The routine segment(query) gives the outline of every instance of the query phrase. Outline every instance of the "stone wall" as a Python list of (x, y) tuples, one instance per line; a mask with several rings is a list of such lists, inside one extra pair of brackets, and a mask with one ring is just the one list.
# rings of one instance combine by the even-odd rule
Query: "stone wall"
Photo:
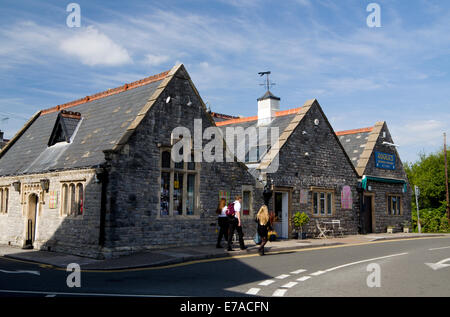
[[(345, 230), (345, 234), (356, 234), (358, 222), (359, 198), (356, 190), (358, 178), (356, 173), (323, 113), (318, 103), (314, 102), (309, 110), (289, 138), (279, 154), (279, 168), (277, 172), (269, 175), (273, 178), (275, 186), (288, 187), (292, 189), (292, 206), (289, 218), (290, 233), (292, 229), (292, 215), (298, 212), (306, 212), (311, 219), (306, 229), (309, 236), (317, 234), (316, 220), (320, 222), (336, 219), (341, 220), (341, 225)], [(312, 208), (313, 198), (312, 187), (327, 189), (332, 189), (334, 194), (334, 214), (330, 216), (318, 217), (313, 215)], [(351, 210), (343, 210), (341, 206), (341, 189), (346, 185), (351, 187), (353, 203)], [(307, 194), (306, 203), (301, 203), (300, 194), (303, 189)], [(317, 119), (319, 120), (318, 126), (313, 122)]]
[[(367, 184), (373, 189), (369, 192), (375, 193), (375, 214), (376, 232), (386, 232), (388, 226), (395, 226), (394, 231), (402, 231), (404, 221), (411, 221), (411, 207), (412, 191), (400, 157), (395, 147), (382, 144), (384, 142), (394, 143), (386, 123), (384, 123), (379, 136), (376, 141), (373, 153), (372, 153), (363, 175), (365, 175), (406, 180), (407, 184), (407, 190), (404, 194), (402, 184), (393, 184), (370, 181)], [(391, 170), (387, 169), (377, 168), (375, 162), (375, 151), (390, 154), (394, 154), (396, 158), (396, 170)], [(387, 215), (387, 194), (398, 194), (401, 196), (402, 211), (402, 216), (397, 216)], [(383, 138), (383, 132), (387, 135)]]
[[(70, 171), (0, 178), (0, 186), (9, 186), (8, 212), (0, 215), (0, 244), (16, 246), (20, 247), (24, 246), (27, 234), (28, 204), (30, 195), (34, 194), (39, 197), (38, 211), (36, 219), (36, 235), (33, 245), (34, 249), (48, 250), (68, 253), (92, 257), (97, 257), (99, 253), (98, 241), (99, 237), (99, 224), (101, 185), (94, 181), (95, 170), (76, 170)], [(71, 183), (77, 184), (81, 183), (84, 187), (84, 208), (83, 215), (75, 216), (63, 215), (61, 211), (61, 199), (62, 183)], [(50, 179), (48, 192), (42, 189), (40, 179)], [(50, 195), (53, 191), (58, 197), (56, 204), (50, 208)], [(21, 183), (21, 192), (16, 191), (11, 184), (17, 181)]]
[[(120, 153), (112, 153), (108, 158), (108, 170), (109, 174), (104, 253), (106, 257), (112, 257), (148, 249), (156, 249), (168, 247), (215, 244), (217, 237), (217, 219), (216, 210), (219, 198), (219, 190), (230, 192), (231, 196), (242, 195), (242, 185), (249, 185), (255, 190), (255, 181), (244, 165), (239, 163), (215, 162), (211, 163), (201, 162), (197, 163), (199, 189), (198, 206), (193, 215), (178, 215), (160, 216), (160, 211), (161, 151), (165, 146), (170, 147), (172, 130), (178, 127), (187, 127), (193, 135), (195, 119), (201, 119), (202, 130), (214, 125), (185, 76), (181, 71), (169, 83), (152, 107)], [(254, 234), (252, 220), (254, 215), (245, 216), (244, 229), (248, 227), (247, 236)], [(253, 211), (262, 203), (255, 191), (253, 195)], [(170, 95), (172, 102), (165, 102)], [(189, 107), (188, 100), (192, 103)]]

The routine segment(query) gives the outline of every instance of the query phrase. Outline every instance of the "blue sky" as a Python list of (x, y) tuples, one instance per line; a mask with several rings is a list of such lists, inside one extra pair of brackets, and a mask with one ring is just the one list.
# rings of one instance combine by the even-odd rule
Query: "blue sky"
[[(308, 99), (317, 98), (336, 131), (371, 126), (377, 121), (387, 121), (403, 161), (416, 161), (421, 150), (427, 153), (441, 149), (444, 132), (450, 133), (450, 2), (437, 0), (391, 1), (339, 0), (292, 0), (276, 1), (256, 0), (114, 1), (74, 1), (81, 6), (81, 28), (69, 28), (66, 24), (68, 1), (41, 1), (1, 0), (0, 8), (0, 129), (11, 138), (32, 114), (39, 110), (57, 105), (167, 70), (181, 62), (185, 65), (204, 100), (217, 112), (247, 116), (255, 115), (257, 110), (256, 99), (265, 93), (257, 72), (271, 70), (274, 83), (273, 93), (281, 98), (282, 110), (301, 106)], [(367, 5), (374, 2), (381, 6), (381, 28), (367, 27)]]

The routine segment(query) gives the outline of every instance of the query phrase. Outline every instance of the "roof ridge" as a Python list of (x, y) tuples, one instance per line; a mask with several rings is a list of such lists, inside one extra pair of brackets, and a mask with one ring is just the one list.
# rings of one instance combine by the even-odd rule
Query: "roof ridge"
[(373, 128), (374, 127), (368, 127), (364, 128), (360, 128), (348, 130), (338, 131), (337, 131), (334, 133), (338, 136), (352, 134), (368, 132), (372, 132)]
[[(258, 116), (249, 116), (251, 117), (246, 117), (233, 119), (217, 122), (216, 121), (216, 126), (222, 126), (231, 124), (240, 123), (258, 120)], [(276, 117), (284, 116), (298, 113), (302, 107), (297, 107), (299, 108), (294, 108), (286, 110), (278, 111), (275, 114)]]
[(152, 83), (163, 79), (169, 74), (170, 70), (164, 72), (141, 79), (130, 83), (125, 83), (124, 85), (111, 89), (96, 93), (92, 95), (66, 103), (50, 108), (41, 111), (41, 116), (51, 113), (58, 112), (58, 111), (76, 106), (92, 101), (96, 100), (123, 92), (132, 89)]

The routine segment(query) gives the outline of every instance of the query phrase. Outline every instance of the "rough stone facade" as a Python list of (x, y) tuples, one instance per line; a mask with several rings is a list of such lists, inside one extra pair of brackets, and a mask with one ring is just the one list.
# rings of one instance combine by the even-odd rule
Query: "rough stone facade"
[[(194, 127), (194, 119), (201, 119), (202, 131), (214, 125), (204, 108), (201, 101), (192, 88), (185, 74), (179, 73), (169, 84), (136, 130), (120, 153), (110, 155), (107, 169), (109, 176), (108, 187), (104, 253), (106, 257), (122, 255), (142, 250), (169, 247), (214, 244), (217, 238), (217, 217), (215, 213), (219, 199), (219, 190), (228, 191), (232, 198), (236, 195), (242, 195), (242, 185), (252, 186), (254, 211), (257, 207), (259, 194), (255, 192), (256, 188), (254, 178), (247, 172), (247, 168), (241, 163), (214, 162), (210, 163), (204, 162), (197, 163), (198, 178), (200, 186), (198, 192), (198, 206), (193, 215), (174, 215), (160, 216), (161, 149), (165, 147), (170, 147), (172, 130), (180, 126), (188, 129), (193, 137)], [(244, 216), (244, 226), (247, 235), (253, 234), (251, 222), (253, 215)], [(192, 104), (188, 106), (182, 102), (189, 99)], [(173, 102), (165, 102), (170, 95)]]
[[(95, 170), (76, 170), (61, 172), (0, 178), (0, 185), (9, 188), (8, 208), (7, 213), (0, 214), (0, 244), (22, 247), (27, 237), (27, 216), (30, 208), (28, 200), (31, 195), (36, 195), (39, 199), (36, 218), (36, 234), (33, 248), (76, 254), (93, 257), (97, 257), (99, 250), (98, 242), (99, 236), (99, 220), (101, 185), (95, 182)], [(84, 190), (84, 211), (82, 215), (72, 216), (63, 214), (61, 200), (62, 184), (83, 184)], [(50, 179), (48, 192), (42, 189), (40, 179)], [(57, 196), (58, 202), (51, 209), (50, 202), (50, 195), (53, 191)], [(16, 191), (11, 184), (20, 181), (20, 191)]]
[[(377, 233), (386, 232), (388, 226), (394, 227), (394, 232), (403, 231), (403, 223), (411, 221), (411, 203), (412, 191), (400, 157), (394, 146), (383, 145), (383, 142), (393, 143), (393, 140), (386, 124), (387, 123), (380, 124), (381, 129), (376, 139), (373, 151), (364, 171), (363, 175), (367, 175), (379, 177), (397, 179), (406, 181), (406, 192), (404, 192), (404, 184), (394, 184), (372, 181), (367, 181), (372, 190), (366, 192), (375, 196), (375, 211), (374, 216), (375, 228)], [(375, 152), (380, 152), (390, 154), (394, 154), (396, 158), (395, 166), (395, 170), (377, 168), (375, 161)], [(397, 194), (401, 196), (401, 215), (388, 215), (387, 208), (389, 194)], [(385, 137), (382, 136), (385, 132)]]
[[(356, 189), (358, 180), (357, 174), (345, 153), (316, 100), (292, 133), (279, 153), (279, 167), (277, 172), (269, 175), (274, 181), (275, 186), (286, 187), (290, 189), (292, 193), (291, 209), (289, 215), (289, 232), (292, 233), (292, 216), (297, 212), (304, 212), (309, 216), (310, 221), (306, 228), (307, 235), (311, 236), (317, 234), (316, 220), (320, 223), (334, 219), (339, 219), (346, 234), (355, 234), (357, 230), (357, 215), (359, 208), (359, 201)], [(313, 216), (313, 189), (333, 190), (333, 215)], [(344, 186), (351, 186), (353, 203), (351, 209), (345, 210), (341, 208), (341, 191)], [(302, 191), (307, 194), (307, 198), (301, 202), (300, 197)], [(315, 124), (314, 120), (318, 120), (318, 125)]]

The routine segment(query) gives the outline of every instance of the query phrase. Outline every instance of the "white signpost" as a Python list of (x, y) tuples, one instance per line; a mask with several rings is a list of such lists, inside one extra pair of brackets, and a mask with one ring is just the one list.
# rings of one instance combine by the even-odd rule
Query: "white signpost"
[(418, 231), (420, 233), (421, 233), (421, 229), (419, 213), (419, 209), (418, 198), (420, 195), (420, 191), (419, 187), (415, 185), (415, 195), (416, 199), (417, 215)]

